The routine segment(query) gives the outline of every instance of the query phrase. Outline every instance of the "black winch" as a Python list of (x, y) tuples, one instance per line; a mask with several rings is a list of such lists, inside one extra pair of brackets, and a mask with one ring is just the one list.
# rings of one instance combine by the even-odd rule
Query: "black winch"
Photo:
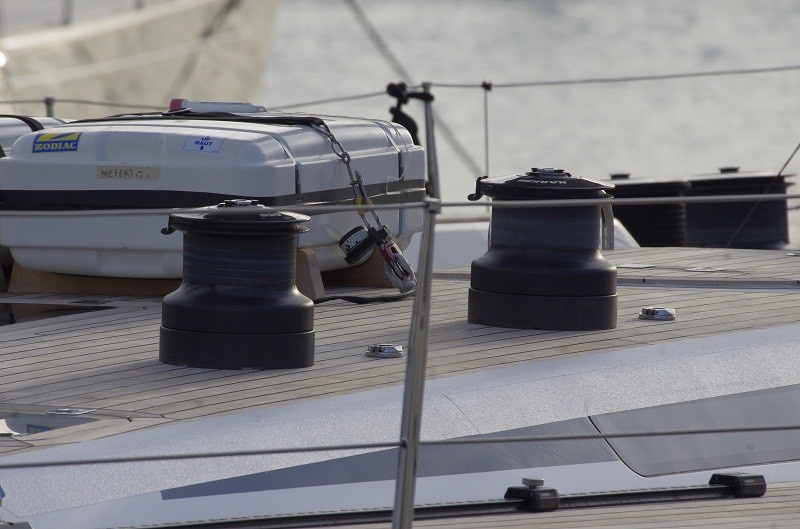
[[(687, 208), (685, 203), (666, 203), (664, 204), (629, 205), (614, 204), (614, 217), (620, 221), (640, 246), (651, 247), (685, 247), (687, 243)], [(663, 181), (650, 179), (630, 179), (628, 173), (618, 173), (610, 175), (614, 185), (613, 198), (624, 198), (682, 197), (689, 192), (690, 184), (684, 180)]]
[(179, 230), (183, 232), (183, 277), (181, 286), (163, 299), (159, 351), (159, 359), (164, 363), (196, 367), (230, 369), (271, 369), (308, 367), (314, 364), (314, 304), (295, 287), (297, 237), (309, 229), (301, 224), (309, 220), (308, 216), (272, 210), (252, 200), (236, 199), (221, 204), (169, 215), (169, 226), (162, 231), (166, 234)]
[[(697, 247), (768, 249), (784, 249), (789, 242), (787, 203), (785, 200), (756, 200), (745, 202), (736, 201), (717, 203), (694, 203), (686, 205), (687, 245)], [(736, 166), (720, 167), (718, 173), (695, 175), (689, 178), (692, 187), (687, 191), (686, 196), (738, 195), (742, 194), (763, 195), (785, 194), (791, 183), (785, 179), (794, 175), (781, 173), (742, 171)]]
[[(617, 313), (616, 268), (600, 255), (601, 206), (595, 205), (570, 207), (495, 207), (492, 212), (490, 249), (472, 263), (468, 307), (468, 322), (494, 326), (527, 329), (572, 330), (615, 329)], [(574, 176), (562, 169), (534, 169), (522, 175), (477, 179), (476, 193), (468, 197), (473, 201), (486, 194), (496, 200), (571, 199), (603, 198), (615, 186)]]

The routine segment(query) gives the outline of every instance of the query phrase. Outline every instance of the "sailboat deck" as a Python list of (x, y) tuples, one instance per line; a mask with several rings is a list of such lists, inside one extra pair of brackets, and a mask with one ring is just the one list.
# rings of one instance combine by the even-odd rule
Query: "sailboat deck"
[[(58, 408), (91, 408), (96, 422), (22, 436), (0, 437), (0, 455), (25, 452), (41, 447), (94, 439), (166, 423), (402, 384), (406, 359), (372, 359), (363, 355), (367, 345), (381, 343), (407, 344), (413, 301), (357, 305), (335, 300), (315, 307), (316, 351), (312, 368), (268, 371), (199, 369), (160, 364), (158, 360), (160, 297), (6, 293), (0, 296), (0, 303), (53, 308), (104, 308), (60, 317), (32, 318), (0, 328), (0, 412), (41, 413)], [(565, 358), (612, 349), (800, 322), (800, 259), (791, 252), (707, 249), (637, 248), (602, 252), (618, 269), (618, 326), (613, 330), (565, 332), (495, 328), (466, 323), (468, 269), (435, 273), (430, 311), (428, 378), (433, 378), (546, 359)], [(592, 509), (592, 515), (581, 522), (581, 511), (535, 515), (538, 527), (600, 527), (607, 517), (609, 526), (678, 527), (690, 518), (691, 524), (728, 522), (728, 518), (737, 517), (732, 527), (745, 527), (757, 517), (759, 522), (793, 520), (800, 501), (796, 484), (771, 487), (767, 498), (729, 503), (722, 501), (693, 503), (689, 508), (666, 505)], [(420, 527), (513, 527), (531, 524), (530, 514), (419, 522)], [(638, 313), (644, 306), (663, 306), (675, 308), (678, 318), (669, 322), (639, 320)], [(347, 294), (372, 295), (386, 292), (373, 289), (346, 289)]]

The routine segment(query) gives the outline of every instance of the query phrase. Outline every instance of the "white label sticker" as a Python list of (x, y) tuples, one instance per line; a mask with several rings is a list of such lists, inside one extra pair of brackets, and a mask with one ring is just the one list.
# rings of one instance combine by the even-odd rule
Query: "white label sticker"
[(96, 178), (102, 180), (139, 180), (143, 181), (154, 180), (158, 180), (160, 175), (160, 168), (156, 167), (119, 166), (118, 166), (97, 166)]
[(193, 136), (187, 138), (182, 149), (185, 151), (189, 151), (209, 153), (217, 153), (220, 151), (221, 145), (224, 139), (207, 136)]

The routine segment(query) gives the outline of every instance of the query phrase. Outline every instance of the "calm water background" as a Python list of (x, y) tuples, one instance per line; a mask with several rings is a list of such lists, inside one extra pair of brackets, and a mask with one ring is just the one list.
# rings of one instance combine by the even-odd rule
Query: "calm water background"
[[(403, 1), (359, 0), (359, 5), (411, 77), (405, 80), (377, 47), (346, 2), (335, 0), (287, 0), (281, 4), (265, 75), (262, 104), (273, 107), (384, 90), (388, 82), (432, 82), (436, 110), (477, 164), (467, 164), (450, 142), (437, 136), (445, 200), (463, 200), (474, 186), (474, 178), (486, 172), (482, 80), (497, 83), (570, 80), (800, 65), (800, 0), (409, 0)], [(557, 166), (589, 178), (606, 178), (610, 172), (631, 172), (633, 177), (666, 179), (716, 171), (719, 166), (739, 165), (744, 170), (779, 170), (800, 140), (800, 71), (752, 75), (529, 88), (495, 88), (489, 95), (489, 175), (523, 172), (533, 166)], [(355, 101), (307, 106), (297, 110), (387, 118), (393, 100), (384, 95)], [(417, 102), (408, 110), (422, 126), (422, 106)], [(437, 86), (446, 83), (472, 85), (466, 89)], [(800, 157), (787, 168), (793, 173), (800, 169)]]

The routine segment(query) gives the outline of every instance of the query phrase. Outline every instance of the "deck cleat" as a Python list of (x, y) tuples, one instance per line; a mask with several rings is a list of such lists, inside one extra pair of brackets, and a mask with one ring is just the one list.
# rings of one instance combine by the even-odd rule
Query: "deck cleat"
[(639, 319), (644, 319), (666, 321), (670, 321), (675, 319), (675, 309), (662, 307), (643, 307), (639, 315)]
[(376, 344), (368, 346), (365, 352), (365, 356), (376, 358), (399, 358), (403, 356), (403, 348), (401, 345), (387, 344)]
[(560, 507), (560, 497), (558, 491), (554, 488), (548, 487), (544, 487), (544, 480), (539, 479), (523, 478), (522, 482), (523, 486), (508, 487), (503, 499), (510, 500), (522, 500), (526, 509), (532, 512), (540, 512), (556, 510)]

